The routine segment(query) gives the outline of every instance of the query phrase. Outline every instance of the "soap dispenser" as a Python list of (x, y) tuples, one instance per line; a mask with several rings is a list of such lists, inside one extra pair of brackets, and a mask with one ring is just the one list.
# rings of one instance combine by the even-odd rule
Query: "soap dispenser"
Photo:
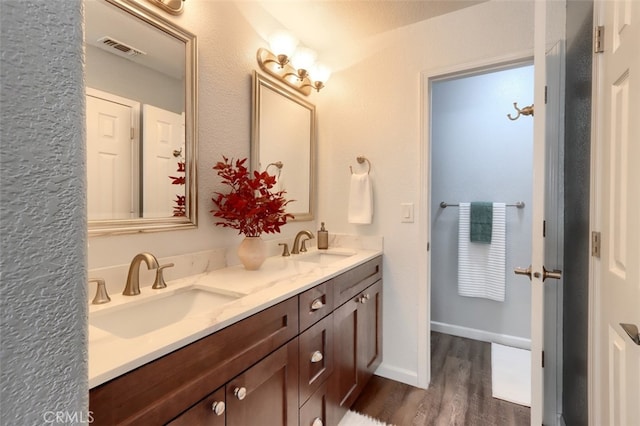
[(317, 248), (320, 249), (328, 249), (328, 232), (325, 228), (325, 225), (323, 221), (321, 224), (321, 229), (317, 231)]

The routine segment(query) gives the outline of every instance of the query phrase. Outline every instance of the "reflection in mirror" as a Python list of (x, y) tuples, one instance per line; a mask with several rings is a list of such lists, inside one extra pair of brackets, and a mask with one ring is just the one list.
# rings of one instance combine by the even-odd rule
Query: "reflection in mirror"
[(197, 69), (195, 36), (152, 12), (128, 0), (85, 0), (85, 62), (87, 93), (87, 205), (90, 234), (119, 233), (192, 227), (196, 225), (196, 163)]
[(252, 153), (251, 163), (254, 170), (266, 171), (277, 178), (276, 190), (286, 190), (286, 198), (296, 200), (287, 205), (287, 212), (293, 214), (296, 221), (312, 220), (314, 216), (315, 146), (315, 106), (259, 73), (254, 72), (253, 87), (253, 108)]

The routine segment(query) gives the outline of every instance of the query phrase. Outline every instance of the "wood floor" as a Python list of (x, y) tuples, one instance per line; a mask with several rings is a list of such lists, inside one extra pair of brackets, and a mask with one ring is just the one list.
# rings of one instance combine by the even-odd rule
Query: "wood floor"
[(491, 388), (491, 345), (487, 343), (433, 332), (431, 336), (432, 366), (432, 382), (427, 391), (374, 375), (352, 409), (396, 426), (450, 425), (491, 426), (530, 425), (530, 408), (492, 398)]

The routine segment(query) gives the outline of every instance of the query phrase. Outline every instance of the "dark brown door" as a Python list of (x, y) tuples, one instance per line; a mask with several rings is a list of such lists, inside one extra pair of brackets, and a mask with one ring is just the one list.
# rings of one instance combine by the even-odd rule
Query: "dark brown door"
[(298, 339), (296, 338), (226, 384), (227, 413), (226, 426), (241, 426), (263, 424), (273, 426), (296, 426), (298, 422)]

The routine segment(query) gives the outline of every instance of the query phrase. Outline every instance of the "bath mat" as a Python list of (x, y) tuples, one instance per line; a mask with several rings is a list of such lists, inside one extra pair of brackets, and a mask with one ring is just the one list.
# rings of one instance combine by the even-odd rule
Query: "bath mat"
[(491, 344), (492, 362), (492, 393), (493, 397), (521, 405), (530, 407), (531, 403), (531, 356), (530, 351), (493, 343)]
[(367, 416), (350, 410), (345, 415), (340, 422), (338, 426), (392, 426), (385, 423)]

